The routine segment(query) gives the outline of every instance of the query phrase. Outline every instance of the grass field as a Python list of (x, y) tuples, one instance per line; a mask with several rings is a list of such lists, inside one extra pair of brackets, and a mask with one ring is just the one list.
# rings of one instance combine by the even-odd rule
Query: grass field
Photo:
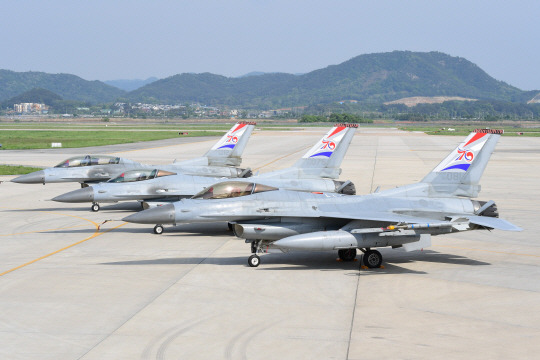
[(43, 169), (40, 168), (29, 167), (23, 166), (22, 166), (0, 165), (0, 175), (19, 175), (26, 174)]
[[(34, 129), (38, 130), (51, 129), (67, 129), (71, 130), (75, 129), (88, 130), (106, 130), (110, 131), (119, 130), (155, 130), (184, 131), (220, 130), (225, 131), (230, 129), (235, 122), (233, 121), (226, 123), (217, 122), (215, 123), (207, 122), (199, 124), (187, 123), (160, 123), (156, 124), (152, 123), (142, 124), (126, 123), (75, 123), (41, 122), (23, 122), (19, 123), (9, 122), (0, 122), (0, 130), (5, 129)], [(299, 124), (293, 123), (289, 124), (285, 123), (257, 123), (257, 129), (262, 130), (278, 128), (285, 129), (298, 126), (305, 127), (314, 127), (325, 126), (320, 124), (315, 124), (303, 123)]]
[[(0, 143), (3, 149), (33, 149), (50, 148), (52, 142), (60, 142), (64, 148), (70, 148), (107, 145), (174, 138), (179, 136), (178, 131), (188, 132), (188, 136), (220, 136), (231, 127), (232, 121), (228, 123), (217, 123), (185, 124), (181, 123), (169, 124), (164, 123), (158, 124), (121, 124), (117, 123), (97, 124), (71, 123), (0, 123)], [(450, 125), (456, 131), (440, 130), (444, 127), (449, 125), (438, 124), (425, 126), (421, 124), (389, 124), (377, 124), (373, 126), (399, 126), (402, 130), (413, 131), (422, 131), (432, 135), (451, 135), (464, 136), (474, 129), (486, 125)], [(523, 136), (540, 136), (540, 128), (519, 128), (506, 125), (488, 124), (493, 128), (503, 128), (505, 132), (504, 136), (518, 136), (518, 133), (523, 133)], [(263, 124), (257, 125), (257, 130), (274, 129), (279, 128), (286, 130), (298, 127), (325, 126), (333, 125), (329, 124)]]
[(4, 123), (0, 122), (0, 129), (35, 129), (39, 130), (46, 129), (67, 129), (71, 130), (75, 129), (88, 130), (108, 130), (112, 131), (117, 130), (168, 130), (172, 131), (187, 130), (221, 130), (225, 131), (231, 128), (233, 122), (226, 124), (217, 123), (215, 124), (143, 124), (120, 124), (110, 123), (104, 124), (64, 123), (42, 123), (44, 122), (36, 123)]
[[(41, 130), (36, 131), (28, 130), (4, 130), (0, 129), (0, 142), (2, 145), (2, 149), (33, 149), (50, 148), (52, 142), (61, 142), (63, 148), (70, 148), (128, 143), (143, 141), (159, 140), (179, 137), (178, 130), (173, 130), (137, 129), (125, 129), (107, 130), (75, 129)], [(212, 136), (221, 136), (224, 132), (201, 130), (189, 131), (189, 135), (182, 135), (183, 137)]]
[[(399, 129), (409, 131), (421, 131), (427, 134), (432, 135), (453, 135), (466, 136), (472, 131), (478, 128), (486, 128), (482, 126), (449, 126), (456, 131), (441, 130), (444, 128), (441, 126), (403, 126)], [(488, 128), (497, 129), (503, 129), (504, 131), (503, 136), (519, 136), (536, 137), (540, 136), (540, 128), (519, 128), (508, 126), (502, 126), (492, 125)], [(522, 135), (518, 135), (518, 133), (523, 133)]]

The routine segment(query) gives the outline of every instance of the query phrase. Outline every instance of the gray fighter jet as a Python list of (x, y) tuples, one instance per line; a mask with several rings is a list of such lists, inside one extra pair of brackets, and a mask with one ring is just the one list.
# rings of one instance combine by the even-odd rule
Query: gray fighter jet
[[(82, 187), (89, 183), (106, 181), (130, 170), (153, 169), (156, 165), (147, 165), (119, 157), (100, 155), (84, 155), (65, 160), (56, 166), (17, 177), (11, 180), (13, 182), (27, 184), (40, 184), (64, 182), (80, 182)], [(202, 157), (160, 166), (161, 170), (178, 173), (202, 176), (229, 177), (247, 177), (251, 175), (250, 169), (238, 168), (242, 161), (241, 156), (253, 130), (255, 123), (249, 122), (238, 122)]]
[[(149, 208), (176, 201), (182, 198), (191, 197), (204, 189), (213, 185), (214, 194), (223, 193), (235, 190), (229, 183), (225, 185), (215, 184), (224, 180), (219, 178), (188, 175), (176, 173), (159, 169), (135, 170), (123, 173), (119, 176), (108, 181), (66, 193), (51, 199), (55, 201), (73, 203), (92, 202), (92, 211), (99, 211), (99, 203), (132, 200), (143, 201), (143, 208)], [(354, 184), (349, 181), (344, 182), (335, 180), (341, 172), (340, 166), (358, 125), (354, 124), (337, 124), (324, 136), (292, 167), (285, 169), (254, 176), (252, 182), (259, 182), (269, 186), (278, 187), (291, 190), (297, 190), (327, 192), (335, 192), (349, 194), (355, 194)], [(163, 227), (158, 224), (154, 229), (154, 233), (163, 233)]]
[(472, 133), (419, 183), (361, 196), (345, 196), (337, 194), (318, 194), (283, 190), (246, 182), (240, 198), (233, 194), (226, 198), (217, 199), (208, 190), (194, 197), (160, 207), (143, 211), (126, 217), (124, 221), (139, 223), (171, 223), (225, 221), (232, 222), (235, 234), (251, 244), (252, 254), (247, 262), (254, 268), (261, 262), (257, 253), (270, 252), (337, 250), (341, 260), (350, 261), (356, 257), (357, 248), (364, 252), (363, 261), (366, 266), (372, 268), (381, 266), (382, 254), (373, 248), (390, 246), (394, 248), (401, 247), (408, 251), (424, 248), (431, 245), (431, 236), (469, 230), (496, 229), (519, 232), (520, 228), (500, 218), (494, 201), (482, 201), (472, 200), (480, 191), (479, 181), (502, 131), (498, 130), (477, 130)]

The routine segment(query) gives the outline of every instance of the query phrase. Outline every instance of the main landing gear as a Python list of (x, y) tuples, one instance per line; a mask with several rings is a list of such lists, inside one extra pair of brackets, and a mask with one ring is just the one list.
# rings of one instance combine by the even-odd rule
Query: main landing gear
[(159, 224), (157, 224), (153, 229), (154, 234), (158, 234), (159, 235), (163, 233), (164, 231), (163, 225)]
[[(383, 260), (382, 254), (379, 251), (368, 248), (362, 248), (360, 249), (363, 253), (363, 257), (362, 261), (365, 266), (369, 268), (380, 268)], [(262, 240), (255, 240), (251, 242), (251, 255), (248, 259), (248, 265), (251, 267), (259, 267), (261, 258), (257, 255), (261, 249)], [(355, 247), (351, 249), (342, 249), (338, 250), (338, 255), (341, 260), (349, 262), (354, 261), (357, 255), (357, 251)]]
[(94, 212), (98, 212), (100, 209), (100, 205), (98, 203), (94, 202), (95, 203), (92, 203), (91, 207), (91, 211)]
[(340, 260), (348, 262), (353, 261), (355, 260), (357, 253), (356, 248), (353, 248), (349, 249), (342, 249), (338, 250), (338, 255)]
[(378, 251), (367, 248), (368, 249), (359, 249), (364, 253), (363, 258), (363, 264), (369, 268), (380, 268), (383, 260), (382, 254)]

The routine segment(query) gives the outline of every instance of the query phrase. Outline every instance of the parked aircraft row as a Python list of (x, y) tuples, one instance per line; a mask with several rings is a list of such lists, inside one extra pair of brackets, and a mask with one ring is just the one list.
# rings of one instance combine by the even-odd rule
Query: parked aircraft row
[[(251, 245), (251, 253), (247, 263), (254, 268), (260, 264), (260, 254), (276, 252), (337, 250), (340, 258), (345, 261), (355, 260), (358, 248), (364, 253), (363, 262), (369, 268), (379, 267), (383, 260), (381, 253), (373, 248), (392, 246), (410, 251), (431, 246), (431, 236), (470, 230), (491, 230), (522, 231), (519, 227), (499, 218), (496, 202), (472, 200), (480, 194), (479, 180), (503, 131), (479, 129), (474, 131), (439, 164), (418, 183), (366, 195), (356, 195), (353, 182), (338, 180), (341, 163), (356, 129), (356, 125), (344, 124), (336, 125), (290, 168), (250, 177), (251, 170), (239, 168), (242, 152), (253, 129), (254, 123), (238, 123), (203, 157), (190, 162), (175, 163), (165, 166), (148, 166), (118, 158), (110, 158), (108, 163), (100, 156), (84, 158), (84, 165), (74, 165), (82, 159), (70, 159), (54, 168), (16, 178), (12, 181), (25, 183), (71, 181), (82, 182), (83, 188), (58, 196), (52, 200), (64, 202), (92, 202), (92, 210), (99, 210), (99, 202), (114, 202), (128, 200), (140, 200), (145, 210), (123, 218), (126, 222), (154, 224), (154, 233), (163, 233), (163, 224), (226, 221), (237, 236)], [(87, 182), (98, 181), (106, 178), (110, 180), (89, 186)], [(65, 169), (81, 170), (87, 171), (71, 172)]]
[[(229, 179), (225, 177), (207, 176), (199, 176), (179, 172), (167, 171), (157, 168), (152, 169), (138, 169), (125, 172), (111, 180), (66, 193), (52, 199), (55, 201), (73, 203), (92, 202), (93, 209), (99, 209), (98, 203), (137, 200), (142, 202), (144, 208), (151, 207), (189, 197), (210, 186)], [(341, 171), (340, 166), (356, 129), (355, 125), (336, 125), (310, 149), (293, 167), (249, 177), (252, 182), (262, 182), (266, 185), (290, 190), (332, 192), (355, 194), (354, 184), (347, 182), (336, 181)], [(163, 227), (157, 227), (155, 232), (160, 232)], [(247, 137), (251, 132), (251, 128), (246, 134)]]

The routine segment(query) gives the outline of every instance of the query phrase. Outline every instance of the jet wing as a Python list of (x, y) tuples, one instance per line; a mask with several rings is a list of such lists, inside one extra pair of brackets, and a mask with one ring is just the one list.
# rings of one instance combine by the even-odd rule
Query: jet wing
[[(364, 211), (360, 210), (360, 211), (345, 206), (339, 211), (324, 211), (324, 206), (321, 206), (319, 217), (327, 217), (357, 220), (377, 221), (410, 224), (427, 224), (435, 222), (439, 223), (444, 222), (433, 218), (413, 216), (390, 212)], [(487, 217), (467, 214), (451, 214), (447, 217), (458, 219), (465, 219), (474, 224), (491, 228), (508, 231), (522, 231), (521, 228), (503, 219), (491, 217)]]
[(325, 207), (325, 205), (320, 205), (318, 217), (327, 217), (357, 220), (378, 221), (396, 223), (430, 223), (436, 221), (440, 222), (440, 220), (433, 218), (414, 216), (391, 212), (381, 211), (373, 211), (359, 210), (353, 206), (342, 205)]

